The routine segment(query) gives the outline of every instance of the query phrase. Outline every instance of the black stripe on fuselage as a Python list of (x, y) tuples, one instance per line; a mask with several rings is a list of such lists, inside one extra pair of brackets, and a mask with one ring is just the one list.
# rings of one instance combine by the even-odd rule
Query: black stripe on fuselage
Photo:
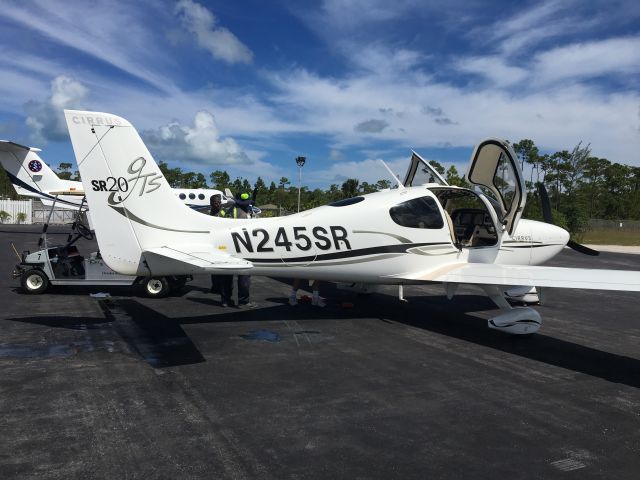
[(56, 203), (63, 203), (77, 207), (81, 206), (75, 203), (60, 199), (45, 193), (34, 188), (18, 178), (6, 170), (5, 171), (13, 185), (17, 185), (23, 188), (44, 198), (52, 200), (56, 200)]
[(559, 246), (563, 244), (532, 244), (530, 245), (517, 245), (519, 246), (511, 245), (505, 245), (505, 248), (512, 249), (534, 248), (548, 247), (551, 246)]
[(389, 245), (352, 250), (341, 251), (332, 253), (313, 255), (301, 257), (283, 258), (243, 258), (255, 264), (281, 263), (285, 262), (289, 264), (297, 262), (306, 263), (313, 261), (322, 261), (373, 255), (384, 253), (407, 253), (408, 249), (417, 247), (443, 245), (451, 245), (447, 242), (438, 242), (434, 243), (417, 243)]

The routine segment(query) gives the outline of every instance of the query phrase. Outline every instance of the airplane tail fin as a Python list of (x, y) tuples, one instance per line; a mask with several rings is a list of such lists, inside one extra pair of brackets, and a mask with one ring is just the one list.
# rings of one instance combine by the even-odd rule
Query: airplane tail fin
[[(171, 273), (175, 273), (176, 261), (185, 265), (205, 262), (211, 268), (238, 268), (241, 263), (246, 269), (252, 265), (221, 252), (214, 253), (213, 228), (225, 221), (196, 212), (184, 205), (175, 195), (135, 128), (124, 118), (105, 113), (65, 110), (65, 116), (102, 256), (109, 266), (120, 273), (140, 275), (161, 275), (169, 261), (173, 262)], [(186, 263), (183, 258), (192, 258)]]
[(27, 147), (10, 141), (0, 140), (0, 162), (3, 168), (6, 172), (16, 191), (20, 195), (41, 197), (45, 198), (49, 197), (48, 192), (64, 190), (68, 188), (68, 183), (59, 178), (53, 170), (42, 160), (38, 154), (39, 149)]

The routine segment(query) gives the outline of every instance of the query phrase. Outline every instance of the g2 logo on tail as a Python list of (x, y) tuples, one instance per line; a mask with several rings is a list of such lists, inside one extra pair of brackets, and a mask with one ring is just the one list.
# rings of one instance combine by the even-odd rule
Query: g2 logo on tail
[(127, 168), (127, 172), (133, 176), (128, 178), (122, 177), (107, 177), (102, 180), (91, 180), (92, 191), (104, 191), (111, 192), (108, 199), (109, 205), (116, 205), (125, 201), (134, 191), (138, 191), (138, 196), (151, 193), (160, 188), (162, 175), (156, 172), (144, 173), (143, 172), (147, 160), (143, 157), (137, 157)]

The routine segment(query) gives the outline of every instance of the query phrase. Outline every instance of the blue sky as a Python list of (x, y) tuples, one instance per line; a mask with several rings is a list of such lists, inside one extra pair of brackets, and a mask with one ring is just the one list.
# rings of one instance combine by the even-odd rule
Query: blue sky
[(558, 1), (506, 2), (401, 0), (253, 1), (42, 1), (4, 2), (0, 14), (0, 137), (43, 148), (42, 157), (52, 165), (74, 159), (62, 115), (62, 108), (97, 110), (125, 117), (139, 130), (156, 160), (207, 174), (218, 168), (253, 181), (260, 174), (266, 181), (297, 177), (295, 156), (309, 157), (302, 176), (306, 185), (324, 187), (351, 177), (372, 182), (387, 176), (377, 159), (385, 159), (396, 173), (404, 174), (412, 148), (427, 158), (464, 169), (474, 144), (488, 135), (516, 141), (531, 137), (544, 152), (571, 148), (579, 142), (591, 143), (592, 154), (630, 165), (640, 165), (640, 4), (636, 1)]

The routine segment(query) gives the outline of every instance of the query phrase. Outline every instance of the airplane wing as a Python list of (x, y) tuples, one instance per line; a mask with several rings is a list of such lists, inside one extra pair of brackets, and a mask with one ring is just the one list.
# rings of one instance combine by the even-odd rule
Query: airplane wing
[(640, 291), (640, 272), (616, 270), (571, 268), (538, 266), (526, 266), (472, 263), (464, 263), (444, 266), (433, 270), (414, 273), (401, 274), (392, 277), (421, 281), (497, 285), (509, 285), (585, 289), (632, 291)]
[(233, 257), (226, 253), (211, 250), (211, 247), (193, 247), (180, 249), (164, 246), (145, 250), (142, 254), (152, 274), (153, 275), (174, 274), (212, 273), (222, 270), (224, 274), (232, 274), (252, 268), (253, 264), (240, 258)]

